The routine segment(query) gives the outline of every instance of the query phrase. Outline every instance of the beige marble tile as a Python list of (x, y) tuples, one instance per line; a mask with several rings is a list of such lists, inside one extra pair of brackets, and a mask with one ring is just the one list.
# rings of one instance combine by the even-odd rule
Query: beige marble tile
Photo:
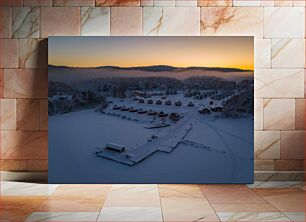
[(112, 7), (111, 10), (111, 26), (110, 24), (111, 31), (111, 35), (122, 35), (126, 36), (133, 35), (141, 35), (142, 33), (142, 8), (140, 7)]
[(154, 2), (154, 0), (141, 0), (141, 6), (148, 7), (149, 6), (153, 6)]
[(293, 221), (296, 222), (304, 222), (305, 220), (305, 212), (283, 212), (285, 215)]
[(65, 197), (55, 196), (51, 195), (47, 200), (43, 202), (43, 203), (37, 211), (42, 212), (97, 212), (101, 209), (103, 205), (104, 199), (100, 198), (100, 199), (95, 198), (95, 199), (90, 198), (86, 197), (74, 196), (63, 196)]
[(14, 39), (0, 39), (0, 68), (18, 68), (18, 40)]
[(302, 160), (275, 160), (275, 170), (280, 171), (303, 171), (304, 169), (304, 161)]
[(38, 7), (13, 7), (12, 12), (12, 37), (15, 38), (38, 38), (39, 36), (39, 30), (40, 12)]
[(298, 7), (264, 7), (264, 37), (267, 38), (304, 38), (305, 26), (305, 9)]
[[(306, 68), (304, 71), (304, 98), (306, 98)], [(305, 59), (306, 61), (306, 58)]]
[(160, 201), (159, 196), (158, 189), (157, 185), (113, 185), (105, 201), (104, 206), (107, 207), (159, 207), (160, 205)]
[[(152, 36), (159, 35), (192, 35), (192, 36), (196, 35), (200, 35), (200, 20), (199, 22), (200, 14), (200, 9), (196, 7), (163, 7), (165, 8), (159, 7), (144, 7), (143, 12), (143, 35), (154, 35)], [(189, 16), (192, 14), (194, 16)]]
[(189, 7), (193, 7), (191, 6), (196, 7), (197, 5), (197, 0), (176, 0), (176, 6)]
[(7, 98), (47, 98), (48, 92), (48, 80), (47, 69), (4, 69), (4, 97)]
[(46, 99), (42, 99), (44, 100), (40, 100), (40, 106), (39, 113), (40, 111), (39, 120), (39, 126), (40, 130), (48, 130), (48, 100)]
[(98, 221), (126, 221), (130, 222), (132, 221), (134, 222), (139, 221), (143, 222), (147, 221), (151, 222), (156, 221), (163, 221), (161, 209), (160, 207), (103, 207), (101, 211), (97, 220)]
[(168, 7), (175, 6), (175, 4), (176, 0), (153, 0), (153, 3), (154, 7)]
[(233, 212), (221, 212), (223, 213), (218, 213), (218, 215), (222, 222), (225, 221), (246, 221), (250, 222), (251, 221), (266, 221), (264, 222), (272, 221), (279, 222), (283, 221), (290, 222), (291, 220), (283, 214), (279, 212)]
[(179, 197), (182, 198), (204, 198), (204, 196), (199, 187), (197, 186), (199, 185), (183, 185), (171, 184), (169, 185), (165, 184), (163, 185), (158, 185), (159, 187), (159, 194), (161, 198)]
[(106, 184), (63, 184), (58, 187), (52, 195), (54, 197), (77, 197), (82, 198), (97, 199), (101, 199), (104, 203), (105, 198), (109, 192), (112, 185)]
[(201, 7), (201, 35), (217, 35), (234, 36), (241, 35), (246, 36), (253, 35), (257, 38), (261, 38), (263, 35), (263, 8), (259, 7)]
[(82, 7), (81, 10), (81, 35), (86, 36), (101, 36), (110, 35), (110, 8), (108, 7)]
[(258, 7), (261, 5), (261, 1), (259, 0), (233, 0), (233, 6), (235, 7), (239, 6), (238, 7), (240, 6), (251, 7), (253, 6)]
[(162, 217), (162, 213), (160, 207), (103, 207), (101, 211), (97, 221), (126, 221), (130, 222), (131, 221), (163, 221)]
[(52, 0), (23, 0), (24, 4), (24, 6), (52, 6)]
[(37, 131), (1, 131), (1, 154), (2, 158), (7, 159), (48, 159), (48, 137), (47, 132)]
[[(303, 194), (304, 192), (302, 188), (303, 187), (286, 187), (283, 186), (279, 187), (272, 187), (264, 188), (264, 190), (261, 186), (260, 188), (258, 187), (254, 189), (254, 191), (264, 198), (269, 197), (286, 195), (290, 195)], [(282, 182), (285, 183), (286, 183), (286, 181)], [(269, 189), (270, 188), (275, 188), (273, 189)], [(275, 180), (274, 182), (276, 182)]]
[(255, 39), (254, 42), (254, 65), (255, 69), (262, 68), (271, 68), (271, 40), (269, 39)]
[(16, 126), (17, 121), (16, 108), (16, 100), (14, 99), (0, 99), (0, 122), (0, 129), (3, 130), (16, 130), (17, 124)]
[(47, 41), (46, 39), (42, 40), (36, 39), (20, 39), (19, 42), (19, 68), (47, 68), (47, 60), (48, 52)]
[(288, 7), (293, 6), (293, 0), (274, 0), (274, 6), (277, 7), (283, 7), (281, 6), (286, 7), (284, 6)]
[(118, 6), (116, 7), (120, 6), (125, 7), (140, 6), (140, 0), (96, 0), (96, 6)]
[(12, 15), (11, 8), (9, 7), (1, 7), (0, 10), (0, 38), (10, 38), (11, 36), (11, 25)]
[(1, 204), (1, 209), (0, 220), (3, 221), (12, 221), (16, 222), (25, 221), (28, 216), (34, 211), (35, 211), (42, 202), (47, 197), (25, 197), (21, 196), (17, 197), (7, 197), (1, 196), (0, 202)]
[(3, 171), (10, 171), (19, 172), (17, 171), (23, 172), (27, 170), (27, 160), (9, 160), (1, 159), (0, 162), (0, 169)]
[(261, 6), (268, 7), (270, 6), (271, 7), (275, 6), (274, 5), (274, 0), (261, 0)]
[(212, 206), (216, 212), (257, 212), (275, 212), (279, 211), (270, 204), (266, 203), (262, 203), (260, 204), (212, 204)]
[(293, 99), (264, 99), (264, 130), (291, 130), (295, 128), (295, 100)]
[(274, 188), (297, 188), (302, 189), (304, 185), (304, 181), (255, 181), (253, 182), (255, 183), (246, 185), (252, 189), (257, 188), (263, 188), (267, 189)]
[(80, 8), (78, 7), (42, 7), (41, 10), (41, 38), (46, 38), (49, 36), (76, 36), (80, 35), (80, 25), (81, 21), (80, 16)]
[(3, 97), (3, 69), (0, 69), (0, 99), (4, 98)]
[(251, 204), (266, 203), (260, 196), (246, 186), (244, 185), (227, 185), (221, 184), (223, 185), (200, 185), (200, 187), (205, 196), (211, 204), (235, 204), (233, 203), (241, 204), (245, 203), (246, 204)]
[(306, 2), (303, 0), (293, 0), (293, 6), (298, 7), (305, 7), (306, 6)]
[(17, 102), (17, 130), (39, 130), (39, 115), (40, 101), (37, 99), (18, 99)]
[(255, 77), (255, 92), (257, 98), (304, 98), (304, 69), (257, 69)]
[(95, 0), (53, 0), (53, 6), (95, 6)]
[(15, 6), (22, 6), (23, 4), (23, 0), (1, 0), (0, 3), (0, 7)]
[(254, 108), (255, 108), (254, 111), (254, 126), (255, 130), (263, 130), (263, 99), (255, 99)]
[(211, 7), (215, 6), (224, 7), (231, 6), (233, 5), (233, 1), (231, 0), (198, 0), (198, 6)]
[[(34, 199), (38, 198), (42, 196), (47, 196), (51, 195), (58, 186), (57, 184), (49, 184), (37, 183), (23, 182), (17, 181), (19, 182), (13, 181), (1, 181), (1, 198), (4, 196), (13, 196), (18, 198), (18, 196), (26, 197)], [(2, 175), (6, 175), (2, 171)], [(41, 203), (37, 206), (40, 207)], [(46, 198), (43, 199), (46, 200)]]
[(254, 170), (257, 171), (273, 171), (274, 169), (274, 160), (254, 160)]
[(305, 206), (305, 193), (302, 189), (284, 188), (279, 189), (276, 188), (272, 189), (259, 189), (255, 192), (257, 192), (267, 201), (282, 212), (304, 212)]
[(281, 134), (281, 159), (304, 159), (304, 149), (305, 141), (304, 143), (305, 135), (305, 131), (282, 131)]
[(304, 39), (272, 39), (272, 56), (271, 54), (272, 62), (272, 68), (304, 68), (305, 66), (304, 61), (305, 63), (305, 43)]
[(74, 221), (91, 222), (96, 221), (97, 218), (99, 214), (99, 212), (33, 212), (26, 220), (27, 222), (34, 221), (47, 221), (51, 222), (66, 221), (70, 221), (70, 222)]
[(168, 222), (179, 221), (211, 221), (209, 222), (215, 221), (219, 221), (219, 220), (209, 202), (204, 198), (185, 198), (171, 197), (169, 198), (161, 198), (161, 202), (163, 213), (163, 217), (164, 221), (170, 221)]
[(27, 171), (32, 172), (44, 172), (48, 171), (48, 160), (27, 160)]
[(261, 159), (265, 160), (274, 159), (280, 159), (280, 132), (278, 131), (255, 131), (254, 138), (254, 151), (255, 159)]
[(305, 128), (305, 99), (296, 99), (295, 102), (295, 129), (298, 130), (304, 130)]
[(303, 181), (304, 179), (304, 175), (303, 171), (255, 171), (254, 174), (254, 180), (261, 181), (291, 181), (289, 182), (296, 181)]

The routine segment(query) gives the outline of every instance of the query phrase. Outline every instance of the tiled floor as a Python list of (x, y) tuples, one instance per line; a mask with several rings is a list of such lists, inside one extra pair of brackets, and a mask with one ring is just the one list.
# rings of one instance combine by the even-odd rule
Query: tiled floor
[(52, 185), (15, 182), (1, 181), (0, 221), (114, 221), (162, 221), (177, 222), (182, 221), (186, 222), (197, 221), (247, 221), (251, 222), (260, 221), (305, 221), (305, 194), (303, 182), (257, 182), (249, 186), (243, 185), (158, 185), (154, 184), (148, 185)]

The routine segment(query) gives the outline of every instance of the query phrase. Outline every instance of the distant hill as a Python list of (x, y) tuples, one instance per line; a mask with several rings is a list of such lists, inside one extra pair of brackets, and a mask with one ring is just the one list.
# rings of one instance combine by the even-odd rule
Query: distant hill
[(198, 67), (194, 66), (190, 67), (176, 67), (164, 65), (144, 66), (128, 67), (108, 66), (91, 67), (87, 68), (75, 67), (61, 66), (57, 66), (49, 65), (48, 67), (52, 69), (70, 68), (77, 69), (75, 68), (82, 69), (105, 69), (124, 70), (136, 70), (153, 72), (170, 71), (176, 71), (193, 70), (197, 70), (214, 71), (233, 72), (238, 72), (253, 71), (251, 70), (247, 70), (235, 68), (231, 68), (213, 67)]
[(163, 65), (147, 66), (128, 67), (108, 66), (92, 67), (86, 68), (76, 67), (58, 66), (48, 65), (49, 75), (49, 80), (58, 81), (73, 81), (77, 80), (98, 78), (105, 77), (150, 77), (154, 76), (161, 77), (170, 77), (180, 79), (185, 79), (194, 76), (211, 76), (224, 78), (228, 79), (247, 78), (253, 77), (253, 71), (233, 68), (211, 67), (176, 67)]

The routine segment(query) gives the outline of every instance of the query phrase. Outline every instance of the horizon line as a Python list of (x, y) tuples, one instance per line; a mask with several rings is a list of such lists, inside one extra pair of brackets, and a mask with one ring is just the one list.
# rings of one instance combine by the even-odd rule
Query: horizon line
[(124, 66), (108, 65), (90, 66), (77, 66), (61, 65), (49, 64), (48, 62), (48, 66), (54, 66), (58, 67), (63, 66), (61, 67), (76, 68), (92, 68), (107, 67), (111, 67), (128, 68), (134, 68), (143, 67), (160, 66), (165, 66), (179, 68), (215, 68), (232, 69), (237, 69), (247, 71), (254, 71), (254, 68), (252, 69), (247, 68), (233, 67), (214, 66), (184, 66), (184, 67), (168, 65), (161, 64), (157, 65), (146, 65), (128, 66)]

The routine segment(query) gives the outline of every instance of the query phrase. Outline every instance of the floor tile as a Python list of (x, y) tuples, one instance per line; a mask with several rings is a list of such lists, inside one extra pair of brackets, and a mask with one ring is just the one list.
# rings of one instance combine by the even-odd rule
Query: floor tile
[(92, 221), (96, 221), (96, 220), (98, 216), (99, 212), (35, 212), (29, 216), (26, 221), (58, 221)]
[(247, 185), (248, 187), (252, 189), (253, 188), (302, 188), (304, 185), (304, 181), (256, 181), (252, 184)]
[(263, 204), (212, 204), (212, 206), (216, 212), (277, 212), (278, 210), (270, 204), (266, 203), (261, 203)]
[(158, 185), (159, 189), (159, 193), (161, 198), (164, 197), (179, 197), (198, 198), (203, 198), (204, 196), (200, 189), (198, 185), (180, 185), (172, 184), (170, 185)]
[(0, 203), (0, 221), (23, 221), (33, 212), (37, 210), (37, 209), (47, 197), (39, 196), (31, 196), (33, 197), (27, 196), (17, 196), (19, 197), (13, 196), (1, 196)]
[(52, 196), (50, 197), (44, 201), (38, 211), (43, 212), (92, 212), (96, 212), (100, 211), (102, 207), (104, 202), (104, 198), (101, 197), (100, 199), (94, 199), (90, 197), (85, 198), (85, 197), (66, 196), (64, 197)]
[(103, 207), (98, 218), (98, 221), (151, 221), (163, 221), (162, 217), (161, 208), (159, 207)]
[(142, 185), (138, 184), (140, 185), (112, 185), (112, 187), (106, 198), (104, 205), (106, 207), (159, 207), (160, 205), (160, 201), (159, 196), (158, 189), (157, 185)]
[(238, 203), (266, 203), (266, 201), (264, 200), (257, 194), (246, 186), (244, 185), (200, 185), (200, 187), (205, 196), (211, 204), (212, 203), (231, 203), (229, 204)]
[(306, 194), (304, 193), (306, 192), (299, 188), (269, 188), (271, 189), (265, 188), (254, 188), (256, 189), (252, 189), (261, 196), (264, 197), (274, 196), (285, 195), (302, 194)]
[(255, 191), (259, 194), (274, 207), (283, 212), (303, 212), (305, 209), (305, 191), (304, 191), (300, 189), (286, 188), (282, 188), (284, 189), (255, 189)]
[(302, 222), (306, 221), (305, 214), (305, 212), (283, 212), (288, 218), (295, 222), (300, 222), (304, 221)]
[(59, 185), (51, 184), (41, 184), (29, 183), (17, 182), (5, 181), (1, 181), (1, 196), (19, 196), (17, 195), (24, 196), (34, 196), (39, 195), (39, 196), (52, 194), (54, 191), (58, 186)]
[(261, 213), (243, 212), (237, 213), (227, 212), (225, 213), (218, 213), (218, 215), (222, 222), (223, 221), (246, 221), (251, 222), (262, 221), (266, 222), (271, 221), (278, 221), (276, 222), (285, 221), (290, 221), (290, 219), (281, 213), (279, 212), (269, 212)]
[(110, 190), (111, 186), (112, 185), (96, 184), (67, 184), (63, 185), (59, 185), (59, 187), (53, 192), (52, 196), (64, 197), (68, 196), (69, 197), (73, 196), (76, 197), (82, 197), (98, 199), (105, 199), (106, 196)]
[(219, 221), (219, 220), (213, 209), (205, 198), (178, 198), (173, 197), (169, 198), (161, 198), (162, 209), (164, 221), (185, 221), (183, 222), (190, 221)]

